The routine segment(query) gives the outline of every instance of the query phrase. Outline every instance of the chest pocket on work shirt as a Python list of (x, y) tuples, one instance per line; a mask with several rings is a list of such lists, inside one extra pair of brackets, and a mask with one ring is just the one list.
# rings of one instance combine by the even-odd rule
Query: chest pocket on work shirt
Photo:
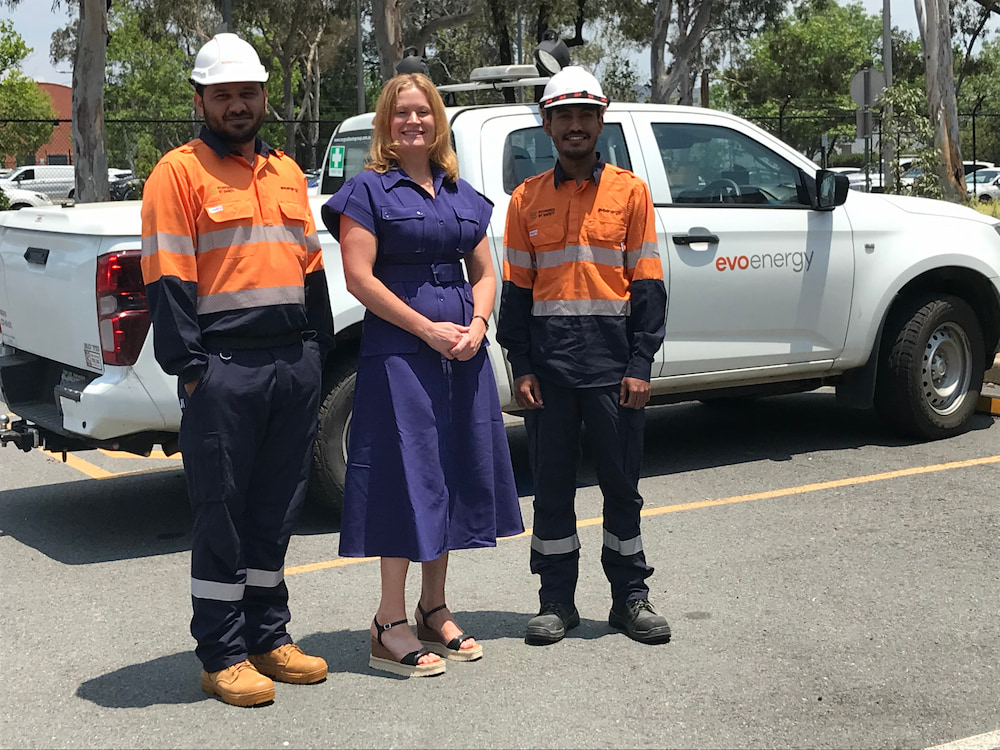
[(253, 240), (253, 227), (254, 211), (253, 204), (245, 198), (233, 198), (222, 200), (216, 199), (204, 204), (198, 224), (203, 230), (198, 241), (198, 252), (217, 250), (223, 251), (226, 259), (234, 259), (251, 256), (255, 253), (256, 244)]
[(595, 244), (602, 247), (618, 249), (623, 249), (627, 235), (627, 226), (623, 220), (607, 220), (591, 219), (583, 225), (589, 244)]
[(407, 253), (425, 253), (424, 240), (426, 211), (423, 206), (383, 206), (380, 210), (380, 232), (378, 252), (387, 255), (393, 255)]
[(268, 230), (274, 233), (273, 239), (280, 239), (288, 244), (289, 249), (293, 252), (296, 258), (304, 265), (306, 260), (307, 251), (305, 243), (305, 235), (308, 216), (308, 208), (298, 203), (288, 202), (280, 202), (279, 206), (282, 217), (283, 227)]
[(467, 253), (473, 250), (480, 232), (480, 225), (478, 216), (474, 209), (464, 206), (455, 206), (454, 210), (458, 221), (459, 231), (459, 235), (458, 250), (462, 253)]
[(575, 258), (567, 257), (566, 246), (566, 231), (562, 223), (546, 223), (527, 227), (528, 239), (534, 251), (536, 269), (556, 267), (566, 260), (574, 260)]

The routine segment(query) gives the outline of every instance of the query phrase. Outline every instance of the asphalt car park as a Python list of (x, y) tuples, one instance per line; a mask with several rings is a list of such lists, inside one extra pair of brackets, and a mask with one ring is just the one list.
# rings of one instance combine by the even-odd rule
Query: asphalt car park
[[(1000, 437), (991, 415), (978, 414), (969, 433), (934, 443), (911, 443), (888, 434), (871, 414), (838, 409), (828, 392), (721, 405), (692, 403), (649, 409), (643, 479), (643, 545), (654, 568), (650, 597), (674, 627), (672, 643), (653, 647), (636, 644), (607, 626), (608, 590), (599, 565), (601, 500), (586, 449), (581, 460), (578, 518), (583, 549), (577, 603), (584, 622), (561, 643), (543, 648), (523, 644), (523, 626), (536, 608), (536, 581), (528, 570), (529, 536), (500, 540), (496, 548), (453, 553), (448, 600), (464, 627), (484, 644), (485, 658), (472, 664), (450, 663), (446, 675), (423, 680), (398, 680), (369, 670), (367, 628), (378, 597), (378, 562), (337, 558), (337, 521), (319, 507), (306, 508), (290, 547), (285, 575), (292, 595), (292, 633), (303, 647), (328, 659), (330, 679), (317, 686), (279, 685), (274, 705), (252, 710), (229, 707), (201, 694), (189, 633), (188, 558), (190, 523), (179, 459), (156, 456), (146, 459), (94, 452), (67, 457), (8, 449), (0, 452), (0, 595), (5, 636), (0, 655), (0, 747), (669, 747), (706, 748), (995, 746), (1000, 742), (998, 503)], [(523, 428), (515, 423), (508, 429), (526, 524), (531, 527), (531, 486)]]

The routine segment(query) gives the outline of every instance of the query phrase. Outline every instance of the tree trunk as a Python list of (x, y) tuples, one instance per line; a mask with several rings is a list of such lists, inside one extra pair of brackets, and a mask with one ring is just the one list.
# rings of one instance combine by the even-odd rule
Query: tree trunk
[(651, 42), (651, 72), (652, 84), (651, 101), (656, 102), (665, 102), (669, 92), (665, 91), (668, 76), (665, 59), (666, 46), (670, 19), (672, 14), (672, 0), (657, 0), (654, 18), (653, 32)]
[(402, 21), (402, 12), (403, 0), (372, 0), (373, 23), (376, 42), (379, 54), (380, 73), (384, 83), (396, 74), (395, 67), (402, 59), (403, 54)]
[[(665, 71), (662, 59), (663, 44), (659, 42), (661, 36), (665, 40), (668, 26), (671, 0), (658, 0), (657, 9), (654, 18), (654, 28), (652, 52), (653, 90), (651, 100), (657, 103), (667, 103), (671, 94), (676, 90), (680, 91), (679, 103), (693, 105), (694, 76), (697, 72), (692, 73), (691, 61), (695, 59), (708, 27), (714, 5), (717, 0), (701, 0), (688, 29), (689, 14), (679, 25), (676, 43), (672, 45), (674, 53), (674, 58), (669, 74)], [(660, 73), (657, 73), (657, 49), (660, 50), (661, 59), (659, 63)], [(666, 17), (661, 20), (661, 6)]]
[(941, 153), (939, 177), (944, 197), (952, 202), (964, 202), (966, 198), (957, 111), (951, 42), (951, 24), (948, 0), (915, 0), (926, 70), (925, 75), (929, 118), (935, 130), (935, 146)]
[(107, 23), (107, 0), (81, 0), (79, 7), (79, 31), (72, 78), (72, 115), (73, 157), (75, 168), (75, 199), (79, 202), (94, 202), (110, 200), (108, 181), (108, 167), (104, 136), (104, 85), (108, 36)]

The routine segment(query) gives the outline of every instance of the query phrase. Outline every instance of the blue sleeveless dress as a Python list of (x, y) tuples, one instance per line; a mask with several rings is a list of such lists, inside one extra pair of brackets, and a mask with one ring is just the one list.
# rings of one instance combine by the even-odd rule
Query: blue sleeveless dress
[[(496, 538), (522, 533), (523, 525), (496, 385), (484, 344), (476, 356), (465, 362), (444, 358), (417, 337), (367, 311), (364, 319), (350, 438), (339, 551), (341, 556), (383, 556), (430, 562), (449, 550), (495, 546)], [(374, 273), (394, 293), (431, 320), (470, 324), (473, 311), (472, 289), (462, 274), (462, 260), (485, 236), (493, 205), (463, 180), (451, 184), (436, 166), (434, 172), (435, 197), (431, 197), (398, 168), (383, 175), (368, 170), (349, 180), (322, 208), (323, 222), (338, 240), (341, 213), (371, 231), (378, 241)]]

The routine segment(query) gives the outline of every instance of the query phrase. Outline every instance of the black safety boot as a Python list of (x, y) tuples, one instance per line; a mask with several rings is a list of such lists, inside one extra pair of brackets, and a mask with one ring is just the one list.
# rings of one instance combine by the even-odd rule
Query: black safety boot
[(615, 628), (624, 630), (629, 637), (641, 643), (653, 645), (670, 642), (671, 631), (666, 618), (656, 613), (648, 599), (635, 599), (627, 602), (620, 610), (612, 607), (609, 614), (609, 625)]
[(529, 645), (547, 645), (555, 643), (563, 639), (567, 631), (580, 625), (580, 619), (578, 611), (574, 605), (555, 602), (542, 602), (539, 614), (529, 620), (526, 628), (525, 643)]

